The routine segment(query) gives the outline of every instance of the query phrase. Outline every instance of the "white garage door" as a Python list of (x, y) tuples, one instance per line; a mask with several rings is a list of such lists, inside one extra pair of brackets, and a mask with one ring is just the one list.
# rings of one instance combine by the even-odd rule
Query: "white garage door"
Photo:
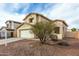
[(34, 38), (34, 35), (31, 30), (22, 30), (20, 35), (22, 39), (23, 38)]

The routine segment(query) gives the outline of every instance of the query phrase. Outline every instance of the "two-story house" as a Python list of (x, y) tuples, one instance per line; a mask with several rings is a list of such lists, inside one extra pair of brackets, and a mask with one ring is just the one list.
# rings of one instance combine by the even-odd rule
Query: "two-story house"
[(2, 27), (0, 30), (0, 36), (1, 38), (8, 37), (8, 38), (11, 37), (16, 37), (16, 29), (21, 23), (16, 21), (10, 20), (9, 20), (5, 22), (6, 26), (7, 27)]
[(32, 26), (30, 25), (36, 24), (38, 22), (45, 22), (45, 21), (49, 22), (53, 22), (57, 25), (55, 29), (53, 30), (55, 30), (55, 34), (58, 38), (59, 39), (63, 39), (65, 36), (67, 30), (67, 26), (68, 26), (65, 21), (56, 19), (57, 20), (53, 20), (49, 19), (46, 17), (40, 14), (35, 13), (31, 13), (29, 14), (23, 19), (24, 21), (25, 22), (21, 24), (17, 29), (17, 37), (22, 38), (30, 39), (33, 38), (31, 39), (35, 38), (35, 36), (33, 32), (31, 30)]

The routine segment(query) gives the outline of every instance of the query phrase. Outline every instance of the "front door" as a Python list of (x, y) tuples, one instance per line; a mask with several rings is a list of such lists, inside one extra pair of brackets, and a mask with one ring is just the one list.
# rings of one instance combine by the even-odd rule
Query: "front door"
[(13, 32), (11, 32), (11, 37), (13, 37)]

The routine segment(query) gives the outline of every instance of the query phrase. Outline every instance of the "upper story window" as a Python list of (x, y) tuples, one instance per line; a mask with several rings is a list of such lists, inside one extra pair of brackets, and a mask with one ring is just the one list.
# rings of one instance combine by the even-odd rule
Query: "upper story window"
[(11, 23), (10, 25), (11, 22), (9, 21), (8, 20), (6, 24), (8, 28), (9, 26), (10, 28)]
[(33, 18), (30, 18), (29, 21), (31, 24), (33, 22)]
[(7, 24), (7, 28), (9, 28), (9, 24)]

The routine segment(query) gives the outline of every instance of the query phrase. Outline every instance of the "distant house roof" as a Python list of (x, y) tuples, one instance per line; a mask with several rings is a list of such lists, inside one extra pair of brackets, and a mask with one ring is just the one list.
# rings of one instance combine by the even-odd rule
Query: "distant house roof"
[(56, 20), (49, 19), (43, 15), (41, 14), (35, 13), (31, 13), (27, 15), (26, 16), (23, 20), (24, 20), (29, 16), (33, 14), (38, 15), (46, 19), (47, 20), (54, 22), (53, 21), (55, 22), (58, 21), (62, 22), (67, 26), (68, 26), (66, 22), (63, 20), (56, 19)]
[(9, 22), (13, 22), (16, 23), (21, 24), (21, 22), (11, 20), (7, 20), (5, 23)]
[(6, 29), (8, 27), (2, 26), (0, 30), (2, 30), (4, 27)]
[(9, 31), (14, 31), (14, 29), (8, 29), (7, 27), (3, 26), (2, 26), (0, 30), (4, 29), (3, 28)]

